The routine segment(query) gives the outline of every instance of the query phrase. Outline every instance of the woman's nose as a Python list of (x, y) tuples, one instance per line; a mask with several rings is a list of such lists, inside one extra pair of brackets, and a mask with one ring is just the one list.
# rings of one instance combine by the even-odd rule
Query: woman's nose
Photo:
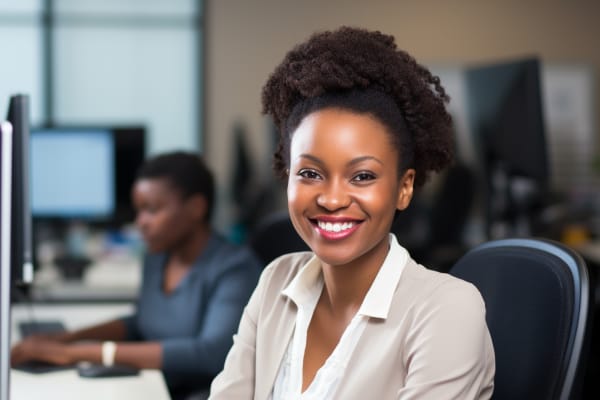
[(338, 182), (332, 182), (324, 186), (322, 192), (318, 195), (317, 200), (317, 204), (322, 207), (326, 209), (331, 211), (347, 207), (351, 204), (351, 196), (348, 190), (342, 183)]

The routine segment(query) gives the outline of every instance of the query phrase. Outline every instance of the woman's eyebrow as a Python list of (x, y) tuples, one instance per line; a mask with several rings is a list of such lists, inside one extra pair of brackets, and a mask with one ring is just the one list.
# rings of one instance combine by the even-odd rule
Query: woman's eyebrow
[(352, 159), (349, 163), (349, 165), (354, 165), (362, 162), (371, 160), (376, 162), (382, 165), (384, 165), (384, 163), (382, 161), (375, 157), (366, 155), (367, 156), (362, 156)]
[(304, 153), (299, 155), (299, 158), (304, 158), (312, 161), (321, 165), (323, 165), (324, 164), (322, 160), (319, 158), (310, 154)]
[[(362, 162), (371, 160), (376, 162), (382, 165), (385, 165), (382, 161), (377, 158), (373, 156), (366, 155), (364, 156), (357, 157), (351, 160), (348, 164), (350, 166), (361, 163)], [(324, 163), (321, 159), (313, 155), (305, 153), (299, 155), (300, 158), (303, 158), (308, 159), (318, 164), (323, 165)]]

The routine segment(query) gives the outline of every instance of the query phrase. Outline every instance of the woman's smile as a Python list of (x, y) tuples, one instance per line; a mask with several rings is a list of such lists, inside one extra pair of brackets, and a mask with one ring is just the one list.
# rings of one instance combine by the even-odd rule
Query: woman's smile
[(316, 231), (326, 240), (339, 240), (347, 238), (355, 232), (359, 227), (361, 221), (355, 219), (343, 218), (345, 217), (336, 218), (325, 216), (310, 219), (315, 226)]

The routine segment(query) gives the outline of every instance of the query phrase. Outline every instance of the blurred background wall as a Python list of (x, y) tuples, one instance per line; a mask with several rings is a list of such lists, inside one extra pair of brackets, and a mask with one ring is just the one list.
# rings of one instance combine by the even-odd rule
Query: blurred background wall
[[(220, 182), (228, 182), (232, 173), (231, 151), (234, 126), (242, 120), (246, 127), (247, 142), (251, 156), (261, 168), (255, 175), (268, 174), (271, 147), (269, 122), (261, 116), (260, 99), (261, 89), (269, 74), (293, 45), (305, 39), (315, 30), (332, 29), (343, 24), (360, 26), (395, 35), (398, 45), (416, 57), (418, 61), (437, 70), (444, 67), (449, 71), (473, 64), (494, 62), (517, 57), (535, 55), (546, 65), (580, 66), (585, 71), (586, 81), (591, 83), (590, 94), (584, 95), (592, 99), (600, 87), (599, 81), (592, 78), (600, 73), (600, 53), (598, 49), (600, 2), (582, 0), (570, 2), (555, 0), (519, 1), (515, 0), (483, 2), (472, 0), (442, 1), (423, 0), (321, 1), (315, 0), (293, 1), (267, 0), (207, 0), (205, 6), (205, 113), (206, 154), (217, 174)], [(586, 105), (593, 120), (587, 130), (593, 129), (594, 147), (600, 113), (597, 103)], [(223, 207), (220, 217), (224, 222), (228, 217), (227, 208)]]
[(468, 160), (475, 157), (466, 117), (463, 71), (470, 66), (530, 56), (539, 57), (543, 67), (545, 106), (554, 185), (573, 191), (572, 197), (587, 198), (598, 174), (592, 170), (598, 147), (599, 105), (595, 100), (600, 86), (600, 52), (598, 48), (600, 3), (589, 0), (476, 1), (388, 0), (330, 0), (326, 1), (236, 0), (6, 0), (0, 4), (0, 110), (5, 110), (9, 94), (19, 92), (30, 93), (32, 125), (143, 125), (147, 130), (146, 155), (178, 148), (202, 152), (217, 175), (219, 187), (216, 224), (225, 231), (262, 205), (263, 210), (284, 207), (281, 186), (277, 186), (276, 201), (266, 202), (259, 192), (274, 185), (270, 167), (274, 133), (269, 120), (260, 114), (260, 91), (268, 76), (290, 48), (317, 30), (332, 29), (345, 24), (380, 30), (395, 36), (398, 44), (439, 75), (451, 96), (450, 111), (454, 114), (461, 155)]

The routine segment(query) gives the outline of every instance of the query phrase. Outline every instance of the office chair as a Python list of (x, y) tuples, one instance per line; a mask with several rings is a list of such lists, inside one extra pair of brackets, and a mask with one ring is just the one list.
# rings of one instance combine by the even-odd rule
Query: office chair
[(278, 211), (270, 214), (257, 224), (256, 228), (250, 233), (248, 241), (249, 246), (263, 262), (265, 266), (274, 259), (281, 255), (293, 252), (302, 251), (309, 251), (309, 248), (296, 232), (287, 211)]
[(585, 263), (579, 255), (561, 243), (543, 239), (502, 239), (484, 243), (467, 252), (450, 270), (450, 274), (472, 283), (480, 290), (486, 305), (486, 318), (495, 350), (496, 362), (495, 388), (493, 398), (497, 400), (542, 399), (577, 399), (581, 395), (584, 371), (591, 333), (592, 304), (590, 300), (590, 283)]

